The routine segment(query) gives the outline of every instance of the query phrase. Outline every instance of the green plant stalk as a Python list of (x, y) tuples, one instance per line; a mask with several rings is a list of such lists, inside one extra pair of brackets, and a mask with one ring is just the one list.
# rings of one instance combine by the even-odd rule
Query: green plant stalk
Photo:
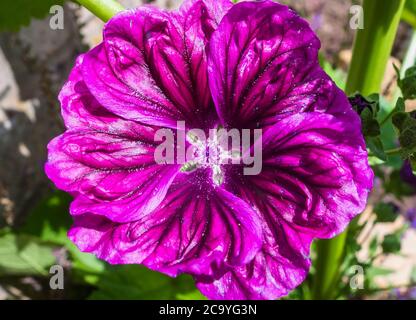
[[(404, 6), (406, 0), (364, 0), (363, 4), (364, 14), (364, 28), (357, 31), (349, 73), (346, 86), (346, 92), (349, 96), (357, 91), (364, 95), (375, 93), (380, 91), (380, 90), (386, 67), (393, 45)], [(343, 231), (345, 232), (330, 240), (319, 240), (317, 244), (317, 256), (314, 262), (316, 266), (316, 271), (313, 283), (312, 293), (314, 299), (332, 299), (337, 296), (336, 287), (340, 280), (340, 269), (344, 256), (344, 249), (348, 231)]]
[(346, 90), (346, 94), (352, 94), (357, 91), (364, 95), (367, 95), (379, 92), (385, 71), (386, 65), (390, 56), (392, 48), (404, 6), (406, 0), (364, 0), (363, 4), (364, 16), (364, 29), (358, 31), (356, 36), (352, 59), (347, 81)]
[(415, 29), (416, 29), (416, 15), (414, 11), (414, 9), (412, 9), (412, 6), (411, 1), (415, 1), (413, 0), (407, 0), (405, 7), (402, 14), (402, 20), (406, 21), (409, 24)]
[(93, 13), (96, 16), (105, 22), (106, 22), (112, 17), (119, 12), (125, 9), (122, 5), (115, 0), (76, 0), (79, 4), (83, 6)]

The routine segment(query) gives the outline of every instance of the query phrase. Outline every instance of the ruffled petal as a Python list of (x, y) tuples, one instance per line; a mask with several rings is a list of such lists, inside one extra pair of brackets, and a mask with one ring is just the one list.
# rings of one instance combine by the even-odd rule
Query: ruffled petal
[(145, 142), (137, 131), (134, 141), (131, 136), (124, 136), (116, 133), (106, 132), (73, 130), (67, 132), (51, 141), (48, 146), (49, 154), (45, 169), (48, 176), (59, 188), (75, 195), (75, 200), (71, 207), (71, 213), (77, 215), (87, 212), (92, 212), (103, 215), (114, 221), (123, 222), (131, 221), (155, 209), (163, 199), (173, 179), (179, 171), (179, 165), (158, 165), (154, 159), (154, 145)]
[(286, 94), (280, 97), (263, 115), (261, 123), (262, 127), (269, 127), (275, 124), (277, 120), (292, 114), (303, 112), (318, 112), (327, 113), (335, 116), (343, 121), (352, 121), (355, 126), (359, 126), (360, 120), (356, 113), (352, 108), (345, 93), (340, 89), (336, 85), (333, 81), (322, 69), (318, 64), (305, 76), (302, 82), (298, 83)]
[(83, 79), (81, 71), (81, 67), (84, 61), (84, 55), (80, 55), (71, 73), (59, 96), (62, 108), (62, 115), (68, 131), (50, 142), (48, 161), (45, 168), (47, 174), (57, 187), (73, 194), (76, 198), (71, 205), (71, 214), (76, 215), (91, 212), (105, 216), (115, 221), (124, 222), (135, 220), (140, 216), (153, 210), (162, 200), (171, 182), (179, 170), (179, 166), (157, 165), (154, 159), (154, 152), (156, 145), (154, 141), (155, 133), (158, 128), (146, 126), (133, 121), (126, 120), (110, 112), (101, 105), (90, 92)]
[(368, 195), (372, 187), (373, 179), (373, 173), (368, 163), (368, 157), (359, 123), (355, 122), (344, 122), (331, 115), (314, 112), (293, 115), (278, 121), (274, 126), (264, 133), (262, 141), (263, 153), (263, 163), (262, 172), (255, 176), (248, 176), (240, 175), (234, 177), (232, 189), (238, 195), (251, 204), (258, 206), (258, 202), (263, 202), (274, 208), (276, 214), (303, 233), (308, 233), (313, 237), (330, 238), (342, 232), (350, 221), (365, 209)]
[(180, 16), (186, 17), (191, 11), (196, 10), (200, 12), (201, 28), (205, 34), (208, 40), (211, 38), (212, 32), (216, 30), (219, 24), (224, 16), (229, 10), (233, 5), (232, 0), (184, 0), (180, 8)]
[(117, 15), (106, 24), (104, 31), (104, 44), (86, 54), (82, 68), (83, 77), (92, 93), (102, 105), (112, 112), (122, 117), (152, 125), (174, 127), (177, 120), (184, 120), (191, 126), (200, 127), (213, 112), (212, 101), (209, 91), (205, 47), (222, 14), (226, 12), (225, 1), (214, 10), (211, 1), (190, 1), (177, 12), (167, 12), (149, 6), (123, 12)]
[(342, 232), (354, 217), (364, 211), (373, 182), (373, 173), (368, 163), (368, 157), (360, 127), (357, 123), (340, 121), (332, 115), (315, 113), (305, 113), (289, 117), (279, 122), (264, 135), (264, 170), (261, 175), (253, 178), (252, 182), (258, 184), (265, 180), (271, 182), (267, 185), (269, 200), (284, 219), (290, 223), (308, 229), (312, 236), (322, 238), (330, 238)]
[[(286, 111), (285, 104), (279, 104), (289, 95), (301, 95), (296, 88), (303, 86), (314, 87), (318, 85), (311, 75), (318, 65), (318, 52), (320, 43), (316, 36), (310, 28), (308, 23), (287, 7), (271, 1), (239, 2), (229, 10), (210, 40), (208, 55), (209, 81), (212, 94), (218, 112), (224, 124), (233, 128), (243, 128), (264, 127), (267, 122), (278, 114)], [(319, 93), (303, 89), (304, 93), (313, 96)], [(295, 104), (297, 111), (301, 111), (303, 107), (301, 102)]]
[(274, 226), (273, 231), (269, 229), (263, 247), (253, 260), (245, 266), (235, 268), (227, 273), (222, 277), (213, 281), (205, 281), (196, 277), (196, 284), (198, 289), (207, 297), (211, 299), (228, 300), (260, 300), (265, 299), (272, 300), (287, 294), (303, 282), (307, 275), (310, 267), (310, 259), (308, 258), (311, 240), (308, 236), (297, 232), (283, 222), (278, 222), (271, 211), (270, 218), (274, 221)]
[(198, 288), (210, 298), (223, 299), (275, 299), (287, 294), (303, 281), (307, 274), (310, 264), (308, 256), (311, 241), (315, 238), (330, 238), (342, 232), (353, 218), (364, 210), (369, 192), (372, 187), (373, 174), (369, 166), (366, 150), (358, 123), (344, 122), (331, 115), (314, 112), (305, 112), (281, 119), (263, 135), (263, 171), (257, 176), (245, 176), (241, 174), (234, 174), (228, 187), (238, 196), (261, 213), (265, 236), (264, 245), (254, 260), (245, 267), (238, 268), (213, 282), (198, 280)]
[(99, 216), (87, 214), (75, 217), (75, 224), (69, 233), (69, 237), (82, 251), (91, 252), (112, 264), (143, 264), (152, 269), (174, 276), (183, 272), (199, 275), (205, 279), (224, 274), (229, 268), (245, 264), (251, 261), (260, 248), (262, 241), (262, 235), (258, 216), (245, 202), (224, 190), (219, 189), (198, 191), (192, 188), (188, 183), (182, 181), (174, 184), (166, 197), (157, 210), (134, 222), (119, 224)]
[(154, 137), (155, 129), (132, 121), (126, 120), (112, 113), (102, 106), (91, 93), (86, 85), (82, 76), (81, 69), (84, 59), (84, 55), (81, 55), (77, 58), (76, 63), (69, 76), (68, 80), (63, 87), (59, 95), (59, 99), (61, 103), (61, 110), (65, 125), (67, 129), (113, 133), (120, 136), (128, 137), (132, 140), (142, 139), (144, 141), (152, 142)]

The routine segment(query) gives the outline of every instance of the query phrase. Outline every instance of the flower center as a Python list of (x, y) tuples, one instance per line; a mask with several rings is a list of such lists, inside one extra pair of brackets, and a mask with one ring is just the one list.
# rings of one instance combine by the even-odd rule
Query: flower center
[(211, 176), (213, 184), (216, 186), (222, 185), (225, 179), (225, 171), (223, 167), (224, 164), (230, 163), (230, 161), (240, 161), (240, 152), (238, 151), (229, 150), (228, 145), (228, 137), (226, 134), (225, 129), (218, 127), (218, 128), (210, 130), (210, 134), (208, 138), (198, 136), (192, 130), (187, 133), (186, 138), (191, 145), (191, 150), (186, 156), (187, 161), (181, 168), (181, 172), (191, 172), (199, 168), (207, 168), (211, 169)]

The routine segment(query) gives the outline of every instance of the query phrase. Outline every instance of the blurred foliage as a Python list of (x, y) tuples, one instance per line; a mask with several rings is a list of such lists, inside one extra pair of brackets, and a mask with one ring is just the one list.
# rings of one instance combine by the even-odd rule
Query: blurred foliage
[(345, 72), (340, 69), (336, 68), (329, 63), (324, 57), (322, 53), (320, 53), (319, 56), (319, 61), (321, 66), (324, 70), (331, 78), (336, 84), (339, 88), (344, 89), (345, 89), (346, 83), (346, 78), (347, 76)]
[(138, 299), (142, 300), (161, 299), (200, 300), (204, 298), (195, 287), (193, 280), (190, 276), (184, 275), (174, 279), (149, 270), (143, 267), (135, 265), (124, 265), (120, 266), (107, 266), (104, 272), (94, 275), (89, 275), (85, 276), (85, 281), (90, 284), (98, 288), (91, 294), (90, 299)]
[(414, 28), (416, 29), (416, 0), (407, 0), (405, 6), (402, 16), (402, 19), (408, 23)]
[(30, 22), (32, 18), (42, 18), (50, 12), (50, 8), (54, 5), (62, 5), (65, 0), (2, 0), (0, 3), (0, 31), (18, 31), (20, 27), (27, 26)]
[[(9, 277), (17, 275), (49, 277), (49, 267), (60, 262), (54, 254), (54, 250), (59, 247), (64, 247), (68, 254), (69, 262), (65, 272), (71, 276), (70, 281), (80, 286), (89, 287), (91, 293), (88, 299), (161, 299), (198, 300), (205, 299), (195, 287), (192, 277), (185, 275), (176, 278), (172, 278), (138, 265), (126, 265), (116, 266), (110, 265), (103, 261), (99, 260), (90, 254), (80, 252), (76, 246), (68, 239), (66, 234), (71, 224), (71, 218), (68, 212), (70, 197), (64, 193), (56, 192), (38, 205), (32, 212), (24, 225), (16, 230), (5, 229), (0, 232), (0, 284), (3, 277)], [(75, 293), (70, 293), (70, 297), (81, 298)]]
[(375, 213), (377, 217), (377, 221), (382, 223), (393, 222), (395, 221), (398, 215), (398, 210), (397, 206), (392, 203), (386, 203), (380, 202), (375, 205), (374, 209), (374, 213)]
[(401, 90), (402, 91), (404, 100), (411, 99), (416, 99), (416, 66), (414, 66), (408, 69), (407, 69), (405, 73), (403, 78), (400, 78), (400, 72), (396, 67), (396, 72), (399, 72), (398, 75), (399, 80), (398, 83)]
[(26, 275), (47, 275), (47, 268), (55, 262), (55, 258), (51, 251), (51, 248), (43, 243), (37, 238), (24, 235), (16, 235), (6, 230), (1, 232), (0, 237), (0, 277), (8, 275), (17, 275), (21, 274)]

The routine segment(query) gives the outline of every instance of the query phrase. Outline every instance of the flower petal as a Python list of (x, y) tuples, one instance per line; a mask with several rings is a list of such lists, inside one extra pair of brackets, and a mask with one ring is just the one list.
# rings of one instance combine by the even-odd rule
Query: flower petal
[[(261, 250), (251, 262), (245, 266), (239, 267), (232, 270), (227, 273), (222, 277), (213, 281), (206, 281), (196, 278), (197, 283), (197, 288), (206, 296), (211, 299), (242, 300), (256, 300), (267, 299), (271, 300), (286, 295), (305, 280), (310, 267), (309, 252), (311, 240), (309, 237), (295, 231), (283, 222), (279, 223), (278, 220), (274, 220), (274, 229), (268, 229), (265, 242)], [(274, 219), (272, 214), (269, 216)]]
[(116, 221), (130, 221), (135, 219), (139, 216), (153, 210), (162, 200), (170, 183), (178, 171), (178, 166), (157, 166), (154, 162), (154, 138), (157, 127), (149, 127), (136, 122), (123, 119), (104, 108), (94, 97), (86, 86), (81, 73), (81, 67), (84, 61), (84, 55), (81, 55), (59, 95), (65, 125), (69, 129), (66, 133), (52, 141), (49, 145), (49, 160), (45, 167), (46, 172), (59, 188), (72, 193), (76, 197), (71, 206), (71, 213), (75, 215), (87, 212), (93, 212), (107, 217)]
[[(219, 114), (224, 124), (234, 128), (241, 128), (264, 127), (264, 122), (285, 111), (285, 105), (279, 103), (287, 96), (294, 95), (299, 96), (299, 92), (294, 93), (297, 87), (304, 86), (308, 82), (316, 82), (314, 78), (308, 78), (318, 66), (318, 50), (321, 44), (306, 22), (287, 7), (271, 1), (260, 1), (258, 2), (241, 2), (233, 6), (224, 17), (218, 28), (213, 34), (209, 44), (208, 61), (210, 88)], [(296, 103), (297, 111), (302, 109), (301, 103)], [(318, 92), (314, 91), (307, 93), (313, 96)], [(318, 83), (312, 84), (308, 87), (316, 87)]]
[[(179, 170), (179, 165), (159, 165), (154, 162), (154, 145), (145, 141), (138, 131), (135, 137), (112, 133), (107, 133), (90, 130), (76, 130), (68, 131), (50, 142), (48, 146), (49, 154), (45, 169), (48, 176), (59, 188), (75, 195), (76, 199), (71, 207), (71, 213), (76, 215), (92, 211), (105, 216), (114, 221), (124, 222), (131, 221), (155, 209), (163, 199), (170, 184)], [(142, 131), (150, 129), (142, 126)]]
[(262, 210), (259, 203), (266, 203), (274, 208), (275, 212), (293, 227), (304, 233), (308, 233), (313, 237), (330, 238), (343, 231), (349, 222), (365, 209), (368, 195), (372, 187), (373, 173), (368, 163), (368, 158), (359, 123), (355, 122), (344, 122), (331, 115), (314, 112), (293, 115), (279, 121), (263, 135), (263, 163), (262, 172), (256, 176), (244, 176), (240, 174), (232, 179), (233, 183), (232, 190), (244, 200)]
[(169, 12), (146, 6), (118, 14), (106, 24), (104, 31), (104, 44), (86, 54), (82, 68), (85, 81), (94, 96), (109, 110), (125, 118), (155, 125), (174, 127), (177, 120), (185, 120), (192, 126), (200, 127), (202, 122), (212, 113), (212, 99), (209, 93), (205, 48), (212, 31), (217, 27), (217, 21), (226, 10), (225, 2), (214, 10), (210, 1), (194, 1), (183, 6), (179, 12)]
[(199, 15), (200, 25), (200, 31), (195, 30), (198, 32), (203, 31), (204, 34), (207, 40), (209, 40), (212, 34), (217, 28), (219, 24), (224, 16), (229, 10), (233, 5), (232, 0), (185, 0), (182, 4), (180, 8), (180, 15), (183, 19), (187, 19), (188, 15), (193, 16), (195, 13)]
[(81, 73), (81, 69), (84, 59), (84, 55), (80, 55), (77, 60), (68, 80), (63, 87), (59, 95), (59, 99), (61, 103), (62, 115), (67, 129), (87, 130), (101, 132), (114, 133), (121, 136), (130, 137), (133, 141), (139, 138), (145, 141), (153, 141), (154, 136), (154, 132), (153, 128), (147, 127), (133, 121), (126, 120), (110, 112), (100, 104), (90, 92), (84, 81)]
[(70, 239), (75, 242), (82, 251), (92, 252), (100, 258), (114, 264), (138, 263), (172, 276), (185, 272), (202, 276), (204, 279), (221, 275), (231, 266), (242, 265), (249, 262), (258, 251), (261, 245), (261, 231), (257, 215), (246, 203), (224, 190), (215, 189), (211, 192), (194, 190), (188, 183), (182, 181), (174, 184), (166, 197), (157, 210), (134, 222), (118, 224), (96, 215), (84, 215), (75, 217), (75, 224), (69, 233)]
[(301, 283), (306, 276), (310, 265), (308, 257), (310, 244), (314, 238), (330, 238), (343, 231), (351, 220), (364, 210), (368, 194), (372, 186), (373, 174), (368, 164), (367, 154), (358, 122), (344, 122), (331, 115), (314, 112), (304, 112), (280, 120), (264, 134), (262, 141), (263, 147), (263, 170), (258, 176), (247, 176), (234, 174), (227, 188), (261, 213), (261, 217), (264, 222), (265, 244), (254, 260), (245, 267), (238, 268), (213, 282), (199, 280), (198, 288), (210, 298), (233, 299), (275, 299), (287, 293)]
[(284, 219), (290, 223), (308, 229), (314, 237), (325, 238), (330, 238), (342, 232), (354, 217), (364, 211), (369, 193), (372, 187), (373, 179), (373, 173), (368, 163), (368, 157), (359, 123), (341, 121), (331, 115), (315, 113), (304, 113), (289, 117), (279, 122), (264, 135), (264, 171), (257, 177), (253, 177), (252, 183), (258, 186), (265, 180), (271, 183), (268, 187), (268, 199)]

